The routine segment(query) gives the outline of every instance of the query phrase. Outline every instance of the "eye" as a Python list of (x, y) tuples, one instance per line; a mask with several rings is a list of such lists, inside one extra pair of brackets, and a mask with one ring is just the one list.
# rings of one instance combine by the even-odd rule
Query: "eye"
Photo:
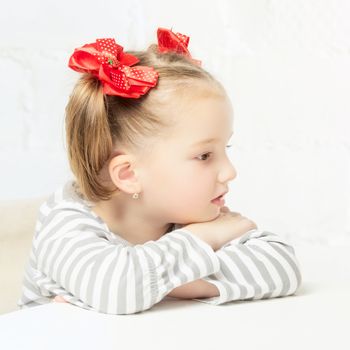
[[(197, 159), (203, 157), (204, 155), (205, 159), (201, 159), (199, 160), (205, 161), (210, 157), (208, 156), (212, 154), (212, 152), (207, 152), (209, 153), (205, 153), (198, 157)], [(232, 143), (231, 145), (227, 145), (226, 148), (229, 148), (233, 146)]]
[(206, 153), (205, 153), (198, 157), (199, 158), (203, 157), (204, 155), (205, 157), (205, 159), (199, 159), (203, 161), (204, 161), (208, 159), (210, 154), (212, 153), (210, 152)]

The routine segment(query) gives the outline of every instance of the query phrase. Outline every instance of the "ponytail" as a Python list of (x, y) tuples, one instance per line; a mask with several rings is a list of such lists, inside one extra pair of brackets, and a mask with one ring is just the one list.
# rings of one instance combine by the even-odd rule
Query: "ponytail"
[(113, 144), (105, 103), (105, 97), (103, 93), (101, 84), (98, 79), (89, 74), (85, 74), (80, 77), (73, 90), (66, 108), (66, 134), (68, 158), (70, 165), (72, 171), (76, 177), (81, 192), (91, 201), (103, 199), (109, 199), (113, 191), (107, 189), (99, 183), (98, 176), (100, 171), (112, 153)]

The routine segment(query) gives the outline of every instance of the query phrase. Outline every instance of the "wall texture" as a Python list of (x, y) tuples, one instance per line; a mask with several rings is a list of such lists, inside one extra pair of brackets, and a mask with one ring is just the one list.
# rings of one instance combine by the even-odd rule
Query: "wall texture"
[(4, 3), (0, 15), (0, 81), (1, 101), (0, 158), (1, 166), (0, 199), (10, 199), (34, 197), (50, 193), (72, 176), (66, 159), (64, 133), (64, 110), (69, 94), (78, 75), (67, 67), (68, 59), (74, 48), (103, 37), (114, 37), (126, 50), (146, 48), (150, 43), (156, 42), (156, 28), (167, 27), (190, 36), (189, 49), (194, 57), (202, 60), (203, 66), (223, 82), (233, 102), (235, 134), (231, 156), (239, 175), (231, 184), (227, 203), (230, 208), (254, 219), (259, 226), (279, 233), (293, 240), (300, 240), (320, 244), (350, 244), (350, 121), (349, 93), (350, 89), (350, 2), (346, 0), (237, 0), (201, 1), (81, 1), (21, 1)]

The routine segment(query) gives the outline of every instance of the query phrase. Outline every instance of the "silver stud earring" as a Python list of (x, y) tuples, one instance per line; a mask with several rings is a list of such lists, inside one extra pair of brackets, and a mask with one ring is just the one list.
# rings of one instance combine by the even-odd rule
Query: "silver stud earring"
[(134, 199), (138, 199), (139, 198), (139, 194), (138, 193), (134, 193), (132, 198)]

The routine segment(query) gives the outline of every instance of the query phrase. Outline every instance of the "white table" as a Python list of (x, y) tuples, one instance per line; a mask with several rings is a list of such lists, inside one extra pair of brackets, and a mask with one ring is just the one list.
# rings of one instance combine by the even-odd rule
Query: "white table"
[(350, 247), (294, 246), (302, 268), (303, 284), (296, 295), (287, 297), (252, 301), (233, 302), (218, 306), (210, 305), (191, 300), (183, 300), (167, 297), (147, 311), (132, 315), (109, 315), (86, 310), (69, 304), (55, 303), (13, 312), (0, 316), (0, 349), (46, 349), (76, 349), (149, 349), (155, 350), (190, 349), (270, 349), (325, 349), (350, 350), (350, 337), (348, 333), (350, 326)]

